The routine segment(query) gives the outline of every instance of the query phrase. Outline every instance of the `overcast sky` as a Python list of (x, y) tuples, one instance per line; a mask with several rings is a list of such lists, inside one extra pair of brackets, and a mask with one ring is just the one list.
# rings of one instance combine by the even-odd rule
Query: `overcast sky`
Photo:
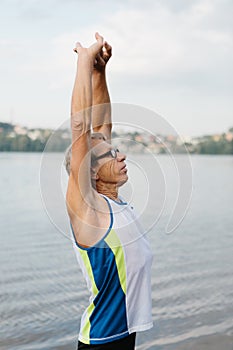
[(85, 45), (90, 45), (93, 41), (95, 31), (99, 31), (113, 47), (113, 56), (108, 68), (108, 79), (112, 101), (139, 105), (153, 110), (161, 115), (183, 135), (196, 135), (223, 132), (233, 125), (233, 0), (142, 0), (1, 0), (0, 11), (0, 57), (1, 89), (0, 120), (33, 127), (57, 127), (69, 117), (70, 100), (76, 65), (76, 55), (71, 51), (77, 39)]

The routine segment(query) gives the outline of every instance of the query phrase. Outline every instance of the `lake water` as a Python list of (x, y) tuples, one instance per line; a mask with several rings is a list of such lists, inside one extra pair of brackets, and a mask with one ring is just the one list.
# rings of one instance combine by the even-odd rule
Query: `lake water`
[[(176, 193), (176, 181), (174, 173), (170, 169), (169, 156), (159, 156), (152, 161), (148, 155), (129, 157), (129, 174), (131, 179), (123, 192), (125, 197), (129, 196), (136, 203), (144, 225), (150, 228), (148, 235), (154, 255), (152, 278), (154, 328), (137, 336), (137, 349), (165, 350), (178, 349), (180, 343), (203, 335), (222, 334), (233, 334), (233, 250), (233, 156), (192, 156), (191, 161), (193, 172), (193, 189), (192, 198), (188, 211), (179, 227), (169, 235), (165, 233), (169, 215)], [(63, 171), (56, 173), (57, 165), (62, 164), (63, 154), (48, 154), (50, 170), (46, 173), (46, 160), (41, 161), (41, 154), (0, 153), (0, 186), (1, 200), (0, 223), (0, 281), (1, 285), (0, 304), (0, 350), (34, 350), (76, 349), (80, 317), (88, 301), (86, 287), (77, 264), (69, 237), (68, 222), (63, 201), (67, 179)], [(185, 156), (178, 156), (178, 161), (182, 164)], [(189, 189), (185, 191), (189, 198)], [(180, 187), (186, 186), (181, 182)], [(165, 177), (161, 176), (164, 171)]]

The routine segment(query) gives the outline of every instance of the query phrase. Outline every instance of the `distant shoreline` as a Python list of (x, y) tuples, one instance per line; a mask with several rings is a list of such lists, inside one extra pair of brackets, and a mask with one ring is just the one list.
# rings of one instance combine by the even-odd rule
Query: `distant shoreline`
[[(213, 135), (206, 135), (198, 137), (182, 137), (178, 135), (162, 135), (158, 134), (154, 135), (146, 131), (140, 132), (134, 129), (130, 132), (117, 130), (112, 132), (112, 142), (113, 146), (120, 147), (122, 152), (126, 153), (139, 154), (188, 154), (225, 155), (233, 155), (233, 126), (226, 133)], [(71, 134), (70, 129), (61, 129), (57, 130), (45, 129), (30, 129), (16, 125), (0, 122), (0, 152), (43, 152), (44, 150), (52, 152), (64, 152), (69, 146), (71, 142)]]

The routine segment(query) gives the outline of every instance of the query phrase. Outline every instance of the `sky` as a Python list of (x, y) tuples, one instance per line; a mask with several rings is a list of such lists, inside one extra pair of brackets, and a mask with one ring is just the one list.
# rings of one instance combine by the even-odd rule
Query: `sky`
[(0, 121), (11, 122), (29, 127), (49, 127), (56, 128), (69, 118), (71, 93), (76, 69), (76, 56), (72, 50), (76, 41), (80, 41), (85, 46), (89, 46), (93, 41), (96, 30), (113, 46), (113, 55), (107, 69), (110, 94), (113, 103), (135, 104), (151, 110), (163, 117), (176, 129), (179, 134), (191, 136), (226, 132), (233, 124), (233, 0), (97, 0), (1, 0), (0, 7), (0, 84), (1, 88)]

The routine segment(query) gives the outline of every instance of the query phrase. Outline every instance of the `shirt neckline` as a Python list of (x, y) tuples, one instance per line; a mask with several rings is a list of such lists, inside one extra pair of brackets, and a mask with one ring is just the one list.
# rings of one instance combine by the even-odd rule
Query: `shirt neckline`
[(103, 196), (110, 200), (119, 205), (128, 205), (128, 203), (124, 201), (122, 201), (124, 200), (120, 197), (117, 198), (121, 201), (117, 201), (105, 195), (101, 194)]

